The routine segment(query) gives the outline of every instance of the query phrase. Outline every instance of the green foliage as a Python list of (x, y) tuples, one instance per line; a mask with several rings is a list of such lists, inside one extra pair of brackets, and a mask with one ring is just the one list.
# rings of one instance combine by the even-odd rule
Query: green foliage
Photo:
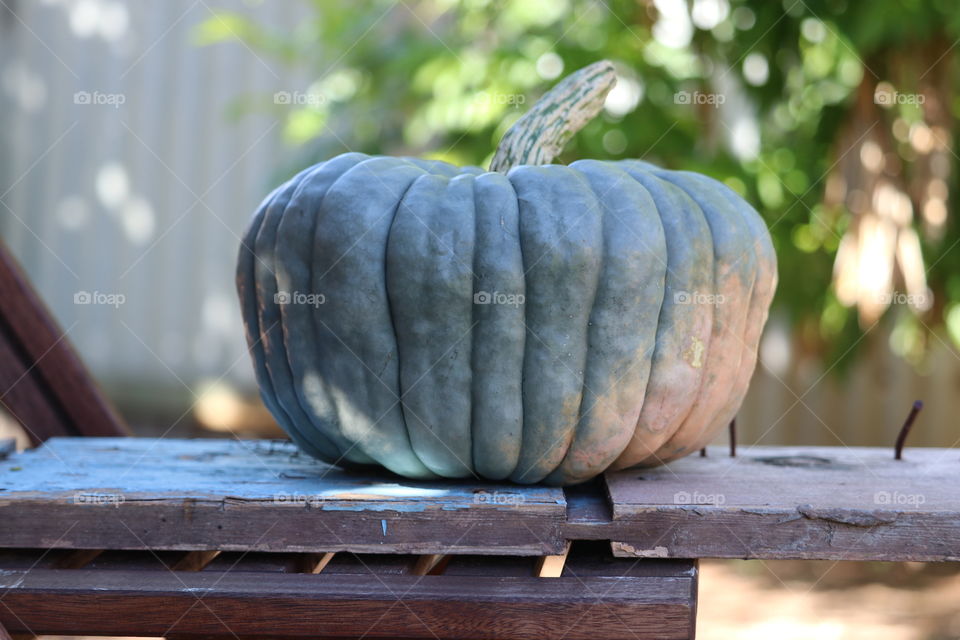
[[(826, 174), (837, 160), (837, 135), (850, 113), (856, 88), (864, 74), (887, 74), (891, 56), (909, 57), (914, 49), (938, 37), (953, 43), (960, 35), (960, 16), (951, 0), (718, 0), (691, 0), (683, 11), (692, 30), (662, 33), (671, 2), (563, 0), (313, 0), (308, 15), (292, 33), (275, 32), (239, 14), (219, 12), (197, 28), (197, 41), (205, 44), (238, 37), (260, 54), (309, 74), (315, 81), (308, 86), (288, 88), (318, 97), (307, 104), (269, 105), (283, 121), (285, 137), (296, 150), (280, 172), (288, 176), (306, 165), (347, 150), (381, 154), (427, 156), (455, 163), (486, 165), (501, 134), (556, 78), (604, 57), (614, 61), (621, 77), (616, 104), (574, 138), (559, 161), (581, 158), (644, 158), (666, 167), (700, 171), (725, 182), (755, 204), (770, 227), (779, 257), (781, 280), (774, 308), (789, 317), (808, 345), (844, 354), (860, 338), (854, 311), (839, 305), (830, 289), (832, 266), (839, 239), (850, 220), (849, 212), (822, 205)], [(949, 316), (948, 335), (960, 335), (960, 258), (948, 250), (960, 237), (956, 222), (951, 219), (942, 237), (924, 247), (930, 282), (940, 303), (922, 326), (943, 326)], [(263, 96), (248, 99), (248, 108), (263, 108)], [(725, 95), (725, 105), (710, 104), (710, 96)], [(679, 95), (701, 96), (686, 103)]]

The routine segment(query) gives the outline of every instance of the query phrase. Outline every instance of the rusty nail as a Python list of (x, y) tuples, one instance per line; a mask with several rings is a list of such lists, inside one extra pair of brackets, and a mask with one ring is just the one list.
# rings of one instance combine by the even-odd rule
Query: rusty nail
[(736, 457), (736, 418), (733, 418), (729, 425), (729, 437), (730, 457)]
[(895, 448), (895, 460), (902, 460), (902, 452), (906, 439), (919, 412), (923, 406), (922, 401), (918, 400), (913, 403), (911, 410), (902, 426), (896, 441)]

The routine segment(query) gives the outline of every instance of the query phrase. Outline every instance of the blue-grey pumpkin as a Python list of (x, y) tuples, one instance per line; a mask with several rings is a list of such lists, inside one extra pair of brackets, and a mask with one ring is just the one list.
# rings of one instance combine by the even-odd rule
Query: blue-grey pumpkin
[(262, 400), (301, 449), (325, 461), (351, 465), (377, 464), (408, 478), (469, 477), (563, 484), (582, 482), (609, 468), (662, 463), (700, 449), (737, 413), (755, 366), (757, 346), (776, 283), (776, 261), (767, 229), (756, 211), (724, 184), (698, 174), (663, 170), (639, 161), (577, 161), (568, 166), (547, 163), (572, 133), (597, 112), (612, 82), (613, 68), (606, 62), (587, 67), (558, 85), (505, 135), (490, 171), (416, 159), (344, 154), (301, 172), (266, 198), (243, 236), (236, 280)]

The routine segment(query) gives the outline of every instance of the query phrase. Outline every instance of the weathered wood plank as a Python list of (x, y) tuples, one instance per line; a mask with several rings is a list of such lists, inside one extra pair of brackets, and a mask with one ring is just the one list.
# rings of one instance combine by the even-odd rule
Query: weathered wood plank
[(72, 427), (55, 405), (50, 401), (47, 388), (32, 370), (30, 360), (21, 352), (0, 321), (0, 402), (10, 415), (21, 424), (34, 445), (47, 438), (56, 435), (80, 435)]
[(562, 534), (566, 506), (562, 489), (467, 481), (410, 482), (394, 476), (350, 473), (301, 455), (288, 441), (162, 440), (132, 438), (54, 438), (36, 450), (17, 453), (0, 462), (0, 547), (27, 547), (318, 552), (351, 551), (365, 553), (467, 553), (509, 555), (539, 555), (560, 553), (564, 546)]
[[(12, 633), (29, 628), (36, 632), (105, 635), (127, 634), (181, 636), (192, 634), (263, 638), (267, 635), (298, 637), (484, 638), (510, 640), (557, 638), (584, 640), (693, 637), (690, 577), (597, 577), (552, 579), (488, 577), (262, 574), (252, 581), (246, 573), (193, 573), (101, 571), (53, 571), (40, 569), (0, 573), (0, 587), (5, 593), (0, 620)], [(265, 634), (264, 621), (271, 621)]]
[(707, 457), (688, 457), (661, 468), (624, 471), (606, 475), (612, 507), (611, 522), (599, 521), (597, 507), (581, 499), (577, 518), (568, 523), (568, 533), (612, 540), (615, 555), (643, 557), (795, 558), (853, 560), (960, 560), (960, 495), (956, 484), (960, 469), (960, 450), (908, 448), (902, 461), (894, 461), (892, 448), (854, 448), (824, 447), (802, 448), (755, 447), (742, 450), (736, 458), (727, 457), (719, 447)]
[(0, 348), (5, 354), (0, 361), (0, 379), (12, 376), (23, 389), (13, 392), (6, 383), (0, 391), (4, 395), (2, 402), (24, 425), (34, 444), (56, 435), (118, 436), (129, 435), (129, 430), (107, 401), (72, 347), (68, 338), (29, 284), (27, 279), (6, 248), (0, 243), (0, 300), (4, 301), (0, 313)]

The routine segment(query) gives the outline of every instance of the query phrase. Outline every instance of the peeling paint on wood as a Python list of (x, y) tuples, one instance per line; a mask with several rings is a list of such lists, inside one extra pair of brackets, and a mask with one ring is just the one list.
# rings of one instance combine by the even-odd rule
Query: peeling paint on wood
[[(540, 555), (563, 550), (562, 527), (567, 509), (563, 493), (559, 488), (520, 486), (473, 481), (408, 481), (388, 473), (348, 472), (322, 463), (298, 452), (291, 442), (116, 438), (54, 438), (38, 449), (18, 453), (0, 463), (0, 547), (37, 546), (72, 548), (301, 551), (367, 551), (409, 553), (450, 552), (509, 555)], [(22, 471), (12, 474), (11, 466), (22, 467)]]

